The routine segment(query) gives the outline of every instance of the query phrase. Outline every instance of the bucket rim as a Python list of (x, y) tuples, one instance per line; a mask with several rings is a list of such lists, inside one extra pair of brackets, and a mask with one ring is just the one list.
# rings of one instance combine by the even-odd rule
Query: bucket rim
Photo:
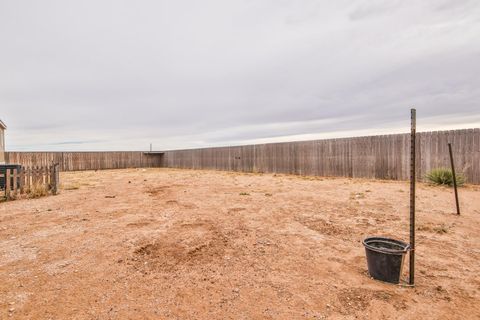
[[(408, 244), (402, 241), (390, 238), (384, 237), (366, 237), (362, 242), (366, 249), (386, 254), (405, 254), (410, 248), (410, 244)], [(377, 248), (369, 244), (374, 241), (383, 242), (387, 242), (395, 244), (403, 248), (404, 249)]]

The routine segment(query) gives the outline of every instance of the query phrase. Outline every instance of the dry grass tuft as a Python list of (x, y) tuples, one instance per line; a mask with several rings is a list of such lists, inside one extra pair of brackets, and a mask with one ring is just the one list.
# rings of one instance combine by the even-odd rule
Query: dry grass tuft
[(26, 190), (26, 194), (28, 198), (38, 198), (43, 197), (48, 195), (49, 193), (48, 187), (42, 184), (35, 184), (30, 187), (30, 188)]

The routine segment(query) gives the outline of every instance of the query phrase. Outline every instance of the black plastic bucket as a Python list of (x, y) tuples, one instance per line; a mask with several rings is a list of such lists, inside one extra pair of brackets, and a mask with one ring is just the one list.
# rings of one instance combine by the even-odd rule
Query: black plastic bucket
[(410, 247), (407, 243), (397, 240), (380, 237), (370, 237), (363, 240), (363, 244), (365, 247), (369, 274), (375, 279), (391, 283), (398, 284), (399, 282), (405, 255)]

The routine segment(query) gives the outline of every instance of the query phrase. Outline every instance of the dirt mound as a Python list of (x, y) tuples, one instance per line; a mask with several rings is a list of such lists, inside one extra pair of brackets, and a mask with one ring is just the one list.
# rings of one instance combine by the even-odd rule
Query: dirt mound
[(170, 186), (156, 186), (154, 187), (149, 187), (145, 188), (145, 192), (154, 197), (157, 196), (164, 195), (170, 193)]
[(345, 227), (339, 224), (332, 222), (319, 218), (305, 216), (301, 216), (294, 219), (299, 222), (305, 226), (310, 229), (318, 232), (325, 235), (332, 236), (342, 236), (348, 234), (348, 233)]
[(225, 250), (228, 245), (228, 239), (211, 221), (203, 221), (202, 222), (178, 224), (173, 226), (161, 237), (149, 242), (143, 241), (134, 251), (134, 256), (132, 259), (135, 263), (135, 265), (145, 271), (156, 272), (156, 271), (171, 272), (184, 267), (212, 263), (216, 260), (223, 257)]

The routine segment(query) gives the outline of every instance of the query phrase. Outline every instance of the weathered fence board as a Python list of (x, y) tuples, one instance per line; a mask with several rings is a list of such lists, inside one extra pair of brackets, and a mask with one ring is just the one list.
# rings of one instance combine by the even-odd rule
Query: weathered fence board
[[(26, 166), (47, 166), (53, 163), (59, 163), (62, 171), (152, 167), (162, 167), (223, 170), (227, 171), (281, 173), (320, 176), (341, 176), (346, 177), (409, 180), (409, 134), (388, 135), (267, 144), (167, 151), (162, 155), (151, 155), (140, 152), (6, 152), (6, 163), (17, 163)], [(449, 167), (447, 143), (452, 143), (456, 167), (465, 174), (468, 182), (480, 184), (480, 129), (461, 130), (417, 133), (417, 177), (422, 178), (430, 170), (437, 167)]]

